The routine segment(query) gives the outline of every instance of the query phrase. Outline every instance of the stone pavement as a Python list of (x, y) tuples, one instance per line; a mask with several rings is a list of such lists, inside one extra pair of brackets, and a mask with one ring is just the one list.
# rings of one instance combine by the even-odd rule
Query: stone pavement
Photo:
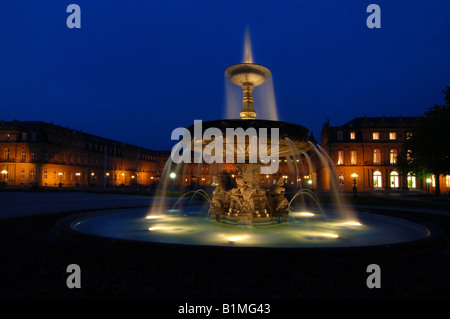
[(112, 194), (102, 193), (66, 192), (0, 192), (0, 219), (48, 213), (64, 212), (91, 209), (103, 209), (123, 207), (141, 207), (150, 206), (154, 198), (150, 197), (137, 195)]

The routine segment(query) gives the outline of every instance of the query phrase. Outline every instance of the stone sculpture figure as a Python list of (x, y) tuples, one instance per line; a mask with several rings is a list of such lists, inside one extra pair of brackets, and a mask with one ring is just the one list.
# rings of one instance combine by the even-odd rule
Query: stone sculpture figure
[(252, 215), (255, 211), (255, 207), (253, 197), (256, 191), (255, 187), (251, 185), (247, 186), (247, 184), (243, 191), (242, 195), (243, 203), (242, 201), (243, 211), (246, 213), (252, 213)]
[(277, 180), (277, 181), (270, 189), (270, 191), (273, 202), (274, 207), (274, 211), (278, 213), (286, 211), (290, 209), (290, 206), (288, 201), (285, 196), (285, 186), (284, 188), (285, 181), (283, 177), (282, 177)]
[(213, 176), (213, 181), (212, 185), (216, 187), (213, 193), (212, 199), (210, 204), (212, 208), (223, 209), (227, 209), (229, 205), (230, 200), (229, 195), (223, 182), (218, 176)]

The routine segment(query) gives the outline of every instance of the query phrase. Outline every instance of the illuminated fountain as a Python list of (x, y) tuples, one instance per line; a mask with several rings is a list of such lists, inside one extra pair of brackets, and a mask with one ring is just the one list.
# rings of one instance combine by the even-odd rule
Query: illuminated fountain
[[(300, 125), (271, 119), (257, 119), (253, 95), (254, 91), (272, 76), (269, 69), (253, 62), (249, 44), (246, 40), (245, 62), (227, 67), (225, 75), (232, 83), (242, 88), (242, 106), (239, 119), (226, 119), (202, 122), (200, 135), (196, 136), (197, 126), (191, 125), (187, 130), (193, 138), (187, 141), (193, 152), (202, 152), (216, 139), (204, 137), (204, 131), (215, 128), (227, 140), (229, 129), (241, 128), (245, 131), (255, 129), (257, 142), (264, 136), (266, 143), (264, 153), (270, 154), (269, 161), (252, 161), (252, 137), (231, 144), (223, 143), (223, 158), (231, 152), (234, 166), (238, 172), (231, 187), (227, 187), (222, 174), (215, 174), (213, 183), (214, 191), (210, 193), (202, 189), (188, 191), (175, 202), (164, 196), (172, 182), (168, 174), (175, 178), (174, 170), (184, 181), (183, 168), (187, 166), (182, 163), (174, 166), (169, 158), (162, 176), (158, 194), (150, 210), (135, 209), (117, 213), (111, 212), (98, 215), (89, 214), (81, 217), (65, 220), (59, 230), (61, 234), (75, 233), (79, 236), (87, 235), (91, 238), (109, 238), (130, 243), (191, 246), (273, 247), (310, 248), (391, 246), (397, 244), (425, 240), (430, 237), (430, 229), (420, 224), (397, 218), (354, 211), (344, 204), (336, 181), (330, 179), (334, 202), (333, 208), (324, 209), (315, 193), (307, 187), (302, 186), (305, 180), (313, 181), (313, 159), (330, 171), (330, 176), (336, 176), (333, 165), (328, 155), (317, 143), (308, 136), (308, 129)], [(275, 175), (262, 186), (260, 180), (262, 169), (281, 159), (287, 161), (295, 178), (295, 190), (289, 200), (286, 193), (286, 176)], [(201, 195), (204, 201), (200, 203), (192, 201), (194, 195)], [(276, 143), (272, 140), (272, 132), (277, 132)], [(244, 154), (243, 159), (239, 160), (239, 154)], [(204, 165), (199, 162), (198, 170)], [(261, 131), (268, 134), (261, 137)]]

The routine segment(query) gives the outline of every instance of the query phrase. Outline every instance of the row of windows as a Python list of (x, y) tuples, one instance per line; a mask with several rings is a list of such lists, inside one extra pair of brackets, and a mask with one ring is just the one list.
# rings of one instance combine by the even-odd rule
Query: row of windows
[[(84, 155), (68, 153), (67, 157), (69, 162), (72, 163), (75, 161), (76, 163), (80, 163), (81, 161), (81, 156), (83, 156)], [(9, 161), (10, 159), (10, 153), (9, 148), (6, 147), (3, 151), (3, 160), (5, 161)], [(142, 159), (155, 162), (157, 157), (146, 154), (142, 154), (141, 157)], [(26, 149), (22, 149), (22, 150), (20, 154), (20, 159), (22, 162), (26, 160), (27, 153)], [(35, 159), (36, 161), (36, 152), (32, 151), (31, 153), (30, 151), (30, 160), (34, 161)], [(62, 163), (65, 161), (65, 157), (64, 153), (61, 153), (58, 155)], [(88, 160), (87, 157), (86, 155), (84, 161), (86, 165)], [(45, 155), (47, 162), (48, 160), (48, 153), (46, 153)]]
[[(372, 177), (372, 182), (373, 188), (382, 188), (383, 186), (383, 180), (382, 175), (380, 171), (374, 171)], [(392, 188), (398, 188), (399, 186), (399, 175), (397, 171), (391, 171), (389, 175), (389, 186)], [(416, 178), (413, 174), (408, 174), (407, 177), (407, 182), (408, 188), (416, 188)], [(338, 176), (338, 180), (339, 184), (344, 185), (345, 181), (344, 180), (344, 174), (343, 176), (342, 174)], [(447, 175), (447, 187), (450, 187), (450, 175)], [(356, 178), (354, 182), (356, 186)]]
[[(393, 141), (398, 139), (397, 132), (389, 132), (388, 135), (389, 140), (391, 140)], [(372, 132), (372, 140), (380, 140), (380, 132), (376, 131)], [(344, 132), (342, 131), (338, 131), (337, 134), (337, 140), (338, 140), (342, 141), (344, 138)], [(349, 131), (349, 139), (351, 140), (355, 140), (356, 138), (356, 133), (355, 131), (351, 131), (350, 133)], [(407, 139), (411, 138), (411, 134), (409, 131), (407, 134)]]
[[(4, 151), (4, 161), (9, 161), (10, 159), (10, 152), (9, 148), (5, 148)], [(27, 160), (26, 159), (26, 153), (27, 153), (25, 149), (24, 148), (21, 152), (20, 156), (20, 160), (23, 161)], [(33, 152), (30, 152), (30, 160), (35, 160), (36, 158), (36, 154), (33, 150)]]
[(0, 140), (5, 141), (16, 141), (20, 135), (22, 141), (27, 141), (30, 135), (32, 141), (36, 141), (37, 137), (37, 133), (33, 133), (29, 134), (25, 132), (22, 132), (21, 135), (14, 133), (1, 133), (0, 136)]
[[(389, 152), (389, 164), (393, 165), (397, 164), (397, 157), (398, 153), (397, 149), (391, 149)], [(381, 164), (381, 150), (377, 148), (373, 150), (373, 163), (374, 165)], [(357, 151), (353, 150), (351, 151), (350, 152), (350, 164), (352, 165), (356, 165), (357, 163)], [(337, 165), (344, 165), (344, 151), (340, 150), (337, 155)]]

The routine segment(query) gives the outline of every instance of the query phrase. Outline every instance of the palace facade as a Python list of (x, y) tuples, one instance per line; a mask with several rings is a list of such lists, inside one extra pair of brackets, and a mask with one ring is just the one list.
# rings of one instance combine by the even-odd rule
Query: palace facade
[[(402, 174), (397, 167), (397, 157), (401, 150), (404, 141), (411, 136), (413, 129), (420, 123), (421, 117), (366, 117), (355, 118), (341, 126), (331, 126), (329, 122), (325, 123), (322, 129), (321, 140), (321, 145), (330, 156), (335, 166), (334, 179), (342, 191), (352, 191), (355, 185), (357, 191), (390, 190), (413, 190), (434, 191), (435, 183), (434, 175), (428, 181), (418, 178), (412, 174)], [(332, 182), (329, 171), (322, 166), (318, 171), (320, 178), (319, 189), (329, 192)], [(450, 185), (450, 176), (445, 176), (441, 179), (441, 192), (448, 192)]]
[(52, 124), (36, 121), (2, 121), (0, 123), (0, 160), (1, 182), (9, 186), (31, 186), (56, 187), (97, 186), (138, 185), (153, 185), (160, 177), (166, 161), (170, 153), (156, 151), (108, 139)]

